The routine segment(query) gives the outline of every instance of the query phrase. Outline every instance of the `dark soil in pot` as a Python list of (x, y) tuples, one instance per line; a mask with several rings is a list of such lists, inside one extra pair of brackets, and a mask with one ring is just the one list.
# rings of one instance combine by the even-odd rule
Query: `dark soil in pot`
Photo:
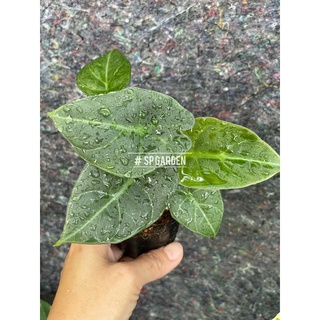
[(128, 256), (132, 258), (135, 258), (144, 253), (157, 248), (164, 246), (174, 241), (178, 230), (179, 224), (176, 220), (173, 219), (171, 215), (169, 210), (165, 210), (161, 217), (153, 224), (149, 227), (137, 234), (131, 238), (126, 240), (118, 245), (123, 252), (125, 256)]

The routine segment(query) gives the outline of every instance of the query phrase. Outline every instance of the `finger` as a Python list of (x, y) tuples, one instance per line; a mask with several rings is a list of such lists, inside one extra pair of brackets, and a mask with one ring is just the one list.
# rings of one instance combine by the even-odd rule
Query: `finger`
[(137, 275), (137, 280), (142, 286), (148, 283), (156, 280), (164, 276), (174, 269), (181, 261), (183, 257), (183, 248), (181, 244), (177, 242), (173, 242), (166, 246), (143, 254), (133, 261), (129, 262), (134, 269)]
[[(122, 257), (123, 253), (119, 248), (114, 245), (108, 244), (82, 244), (72, 243), (70, 247), (69, 255), (71, 256), (76, 255), (83, 258), (87, 259), (91, 259), (94, 261), (98, 261), (112, 262), (116, 262)], [(97, 258), (101, 258), (99, 259), (97, 260)]]
[(117, 245), (113, 244), (111, 246), (113, 262), (117, 262), (118, 261), (122, 258), (123, 254), (123, 252)]
[(119, 262), (126, 262), (133, 261), (133, 258), (127, 256), (123, 256), (120, 260), (119, 258)]

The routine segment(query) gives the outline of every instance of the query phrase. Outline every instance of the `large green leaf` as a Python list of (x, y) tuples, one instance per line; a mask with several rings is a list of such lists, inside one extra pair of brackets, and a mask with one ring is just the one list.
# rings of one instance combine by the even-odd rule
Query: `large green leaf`
[(127, 87), (130, 82), (131, 76), (131, 67), (130, 63), (122, 53), (116, 49), (107, 52), (101, 56), (84, 66), (79, 72), (76, 79), (78, 88), (87, 95), (94, 95), (107, 93), (113, 91), (117, 91)]
[(208, 190), (188, 188), (181, 186), (180, 185), (170, 198), (169, 205), (170, 211), (173, 218), (190, 230), (203, 236), (214, 237), (216, 236), (220, 227), (223, 215), (223, 203), (220, 192), (219, 190)]
[[(156, 154), (173, 155), (184, 154), (191, 146), (191, 140), (181, 131), (191, 129), (195, 121), (193, 115), (172, 98), (166, 95), (153, 91), (136, 88), (129, 88), (107, 94), (77, 100), (62, 106), (49, 114), (56, 126), (65, 138), (71, 143), (78, 154), (89, 163), (115, 175), (129, 177), (138, 177), (152, 171), (159, 166), (154, 163), (144, 163), (144, 157)], [(137, 156), (142, 162), (136, 161)]]
[(268, 179), (280, 171), (280, 159), (278, 154), (266, 143), (258, 137), (255, 133), (244, 127), (209, 117), (203, 118), (196, 118), (194, 127), (185, 133), (191, 138), (193, 144), (186, 157), (186, 165), (180, 168), (180, 182), (183, 186), (198, 188), (214, 188), (225, 189), (245, 187)]
[(101, 170), (91, 165), (86, 164), (77, 181), (73, 189), (68, 205), (65, 225), (60, 240), (54, 245), (59, 245), (72, 242), (81, 243), (117, 243), (129, 238), (154, 223), (162, 214), (168, 203), (168, 198), (173, 191), (177, 188), (178, 182), (178, 176), (177, 169), (173, 168), (160, 168), (141, 178), (128, 178), (118, 177)]
[(46, 320), (49, 314), (51, 307), (51, 305), (47, 302), (41, 299), (40, 300), (40, 320)]

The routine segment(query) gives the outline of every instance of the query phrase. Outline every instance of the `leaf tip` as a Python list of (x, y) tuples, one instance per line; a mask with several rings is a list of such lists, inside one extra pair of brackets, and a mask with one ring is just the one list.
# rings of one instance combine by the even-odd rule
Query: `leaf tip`
[(64, 243), (60, 238), (53, 246), (53, 247), (57, 247), (63, 244)]
[(54, 115), (54, 111), (51, 111), (46, 114), (50, 117), (49, 118), (53, 119)]

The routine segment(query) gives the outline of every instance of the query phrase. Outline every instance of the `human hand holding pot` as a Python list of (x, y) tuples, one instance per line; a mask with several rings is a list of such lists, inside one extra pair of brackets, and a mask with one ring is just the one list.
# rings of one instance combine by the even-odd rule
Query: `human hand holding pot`
[(181, 244), (177, 242), (173, 242), (166, 246), (146, 253), (133, 260), (127, 257), (122, 257), (122, 252), (117, 246), (109, 244), (97, 245), (93, 245), (71, 244), (69, 251), (64, 264), (58, 289), (49, 314), (48, 320), (104, 320), (129, 319), (136, 305), (141, 290), (143, 286), (164, 276), (174, 269), (181, 262), (183, 255), (183, 249)]

